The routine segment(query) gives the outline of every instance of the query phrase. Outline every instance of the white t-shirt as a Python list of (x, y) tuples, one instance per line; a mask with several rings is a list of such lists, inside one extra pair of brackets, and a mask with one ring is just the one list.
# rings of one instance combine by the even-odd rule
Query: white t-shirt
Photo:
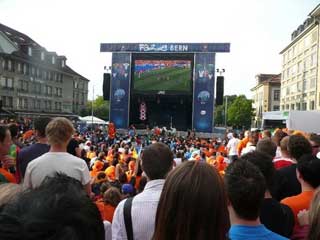
[(66, 152), (48, 152), (30, 162), (27, 167), (23, 184), (24, 188), (33, 188), (38, 187), (47, 176), (53, 176), (56, 172), (63, 173), (70, 177), (74, 178), (80, 181), (84, 185), (88, 184), (90, 180), (90, 176), (88, 168), (85, 161)]
[(237, 147), (239, 143), (240, 140), (238, 138), (234, 138), (234, 137), (230, 139), (227, 145), (227, 147), (229, 150), (229, 155), (232, 156), (237, 155)]

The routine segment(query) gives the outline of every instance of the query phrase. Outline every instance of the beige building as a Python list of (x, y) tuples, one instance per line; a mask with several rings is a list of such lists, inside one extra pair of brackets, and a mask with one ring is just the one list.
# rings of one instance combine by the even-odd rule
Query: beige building
[(78, 115), (80, 111), (85, 105), (87, 101), (88, 89), (88, 84), (89, 80), (72, 70), (66, 63), (66, 57), (57, 55), (55, 52), (49, 52), (43, 47), (26, 35), (4, 25), (0, 24), (0, 99), (3, 109), (8, 112), (14, 113), (19, 116), (29, 117), (42, 115), (55, 116), (71, 116)]
[(320, 110), (320, 87), (319, 56), (320, 58), (319, 49), (319, 31), (320, 9), (320, 3), (309, 15), (309, 17), (292, 33), (290, 44), (281, 51), (282, 59), (281, 97), (281, 110)]
[(253, 96), (253, 107), (255, 110), (255, 115), (252, 123), (253, 127), (260, 127), (262, 119), (262, 113), (269, 111), (276, 111), (280, 110), (280, 86), (281, 74), (257, 74), (256, 77), (256, 86), (251, 89)]

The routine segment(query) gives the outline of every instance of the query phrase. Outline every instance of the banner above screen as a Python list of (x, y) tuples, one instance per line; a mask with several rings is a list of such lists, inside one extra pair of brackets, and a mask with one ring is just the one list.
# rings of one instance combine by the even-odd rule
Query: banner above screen
[(102, 52), (137, 52), (160, 53), (167, 53), (172, 52), (179, 53), (184, 52), (188, 53), (193, 52), (191, 53), (202, 52), (214, 53), (223, 52), (230, 52), (230, 43), (101, 43), (100, 50)]

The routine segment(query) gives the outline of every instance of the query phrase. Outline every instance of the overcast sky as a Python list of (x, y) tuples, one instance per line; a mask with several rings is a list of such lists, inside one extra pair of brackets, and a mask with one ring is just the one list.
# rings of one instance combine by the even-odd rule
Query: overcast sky
[(102, 83), (104, 67), (111, 65), (111, 53), (100, 53), (100, 43), (155, 42), (231, 42), (231, 52), (217, 54), (216, 61), (216, 68), (225, 68), (225, 94), (245, 94), (251, 99), (250, 89), (255, 85), (255, 75), (261, 73), (281, 73), (281, 62), (279, 52), (290, 43), (291, 33), (306, 19), (308, 14), (317, 6), (319, 0), (197, 0), (192, 1), (184, 0), (135, 0), (9, 0), (0, 0), (0, 22), (29, 36), (49, 51), (54, 51), (67, 57), (67, 64), (76, 71), (90, 80), (88, 99), (92, 99), (92, 86), (94, 85), (96, 95), (102, 95)]

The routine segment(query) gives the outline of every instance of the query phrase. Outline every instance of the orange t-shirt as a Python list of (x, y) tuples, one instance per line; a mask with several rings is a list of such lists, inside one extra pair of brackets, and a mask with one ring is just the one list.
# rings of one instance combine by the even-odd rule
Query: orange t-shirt
[(17, 183), (16, 180), (15, 176), (3, 168), (0, 168), (0, 174), (4, 176), (8, 182), (13, 183)]
[(308, 210), (313, 197), (314, 191), (315, 190), (310, 190), (312, 191), (305, 191), (296, 196), (288, 197), (282, 200), (281, 203), (282, 203), (289, 206), (292, 210), (294, 215), (295, 221), (295, 230), (299, 225), (297, 215), (299, 212), (300, 211), (304, 209)]
[(101, 201), (97, 201), (96, 204), (100, 212), (101, 216), (104, 221), (106, 220), (110, 222), (111, 223), (112, 223), (114, 212), (116, 208), (117, 207), (114, 207)]
[(237, 147), (238, 154), (240, 157), (243, 147), (244, 149), (249, 141), (249, 138), (247, 137), (245, 138), (244, 138), (241, 140), (240, 141)]

